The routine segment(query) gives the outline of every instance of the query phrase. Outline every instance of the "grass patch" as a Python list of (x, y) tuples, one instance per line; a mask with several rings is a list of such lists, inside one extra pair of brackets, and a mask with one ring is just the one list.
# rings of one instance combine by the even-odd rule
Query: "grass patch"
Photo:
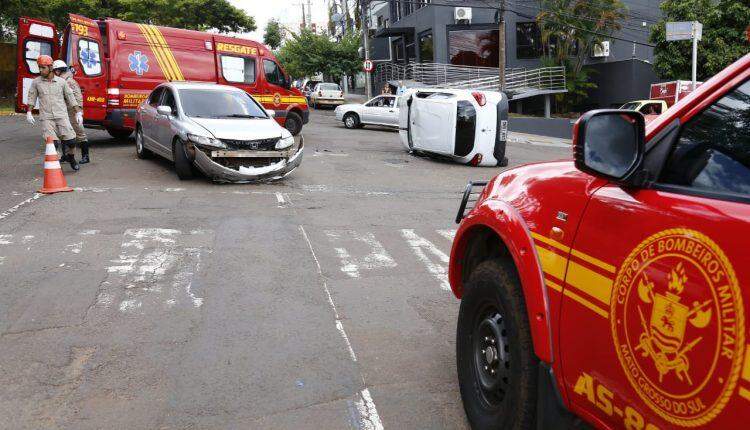
[(0, 98), (0, 115), (7, 115), (15, 112), (15, 100), (13, 99), (7, 98)]

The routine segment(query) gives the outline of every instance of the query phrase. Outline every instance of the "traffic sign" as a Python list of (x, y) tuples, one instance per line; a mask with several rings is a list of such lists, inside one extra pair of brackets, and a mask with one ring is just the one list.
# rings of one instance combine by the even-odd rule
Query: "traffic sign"
[(373, 61), (369, 60), (365, 60), (363, 66), (363, 70), (368, 73), (373, 71), (374, 69), (374, 65)]
[(694, 38), (701, 41), (702, 35), (702, 23), (695, 21), (688, 22), (666, 22), (666, 41), (690, 40)]

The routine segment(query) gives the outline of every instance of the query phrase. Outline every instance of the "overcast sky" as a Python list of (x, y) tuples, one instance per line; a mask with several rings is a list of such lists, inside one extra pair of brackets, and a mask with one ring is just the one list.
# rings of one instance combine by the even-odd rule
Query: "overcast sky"
[[(240, 35), (246, 37), (262, 42), (264, 30), (267, 23), (270, 19), (275, 19), (295, 32), (299, 31), (299, 25), (302, 18), (302, 2), (306, 5), (308, 0), (229, 0), (231, 4), (246, 11), (251, 16), (255, 18), (257, 29), (256, 31), (248, 34)], [(326, 0), (309, 0), (312, 6), (312, 16), (313, 22), (317, 23), (319, 29), (326, 26), (328, 14), (327, 16)]]

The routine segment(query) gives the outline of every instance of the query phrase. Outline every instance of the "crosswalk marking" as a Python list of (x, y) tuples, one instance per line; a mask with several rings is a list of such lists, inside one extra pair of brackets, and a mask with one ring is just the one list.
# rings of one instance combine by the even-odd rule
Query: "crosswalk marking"
[[(411, 247), (417, 257), (425, 266), (430, 273), (437, 278), (440, 283), (441, 288), (446, 291), (450, 290), (450, 285), (447, 276), (447, 265), (449, 261), (449, 257), (430, 241), (416, 234), (413, 229), (402, 229), (401, 234)], [(428, 255), (428, 253), (440, 261), (434, 262)]]
[[(392, 268), (398, 266), (395, 261), (371, 232), (362, 234), (351, 230), (326, 230), (325, 233), (329, 240), (336, 245), (341, 245), (333, 247), (342, 263), (340, 270), (352, 278), (359, 278), (362, 270), (372, 270), (386, 268)], [(348, 243), (350, 246), (355, 246), (361, 249), (361, 245), (366, 245), (367, 251), (364, 256), (358, 257), (352, 257), (351, 252), (344, 246)]]

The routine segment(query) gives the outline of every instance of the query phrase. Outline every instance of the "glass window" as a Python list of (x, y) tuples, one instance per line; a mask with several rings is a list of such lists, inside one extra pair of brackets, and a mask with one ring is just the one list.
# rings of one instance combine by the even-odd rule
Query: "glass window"
[(251, 58), (221, 55), (221, 60), (222, 74), (226, 82), (251, 84), (256, 81), (255, 59)]
[(264, 59), (263, 62), (266, 81), (272, 84), (283, 86), (284, 84), (284, 76), (277, 64), (273, 61)]
[(367, 103), (366, 106), (371, 107), (378, 107), (383, 106), (384, 100), (384, 98), (382, 97), (376, 97)]
[(395, 106), (395, 97), (384, 97), (384, 107), (388, 107), (391, 108)]
[(475, 139), (476, 121), (476, 110), (471, 102), (463, 100), (457, 102), (457, 118), (456, 125), (455, 148), (455, 155), (460, 156), (466, 156), (472, 151)]
[(498, 45), (499, 31), (495, 29), (489, 29), (485, 30), (455, 30), (449, 32), (449, 55), (451, 64), (458, 65), (478, 66), (487, 67), (498, 67), (499, 63), (498, 56)]
[(36, 59), (41, 55), (47, 55), (52, 56), (52, 45), (50, 42), (35, 40), (27, 40), (24, 45), (25, 59), (29, 71), (33, 74), (39, 74), (39, 68)]
[(662, 105), (659, 103), (647, 103), (641, 107), (640, 112), (644, 114), (645, 115), (658, 115), (662, 113)]
[(332, 83), (322, 83), (318, 85), (318, 89), (320, 90), (331, 91), (339, 91), (341, 90), (338, 84)]
[(215, 118), (267, 118), (266, 113), (258, 103), (244, 91), (237, 90), (233, 91), (219, 90), (195, 89), (183, 89), (179, 91), (181, 102), (185, 115), (192, 117)]
[(159, 100), (163, 91), (164, 91), (164, 87), (161, 87), (154, 90), (149, 97), (149, 101), (148, 102), (150, 106), (156, 107), (158, 106)]
[(98, 42), (86, 39), (79, 39), (78, 44), (78, 59), (81, 69), (85, 75), (90, 76), (100, 75), (102, 71), (100, 52), (100, 46)]
[(624, 110), (634, 110), (638, 108), (639, 104), (638, 102), (630, 102), (621, 106), (619, 109)]
[(662, 183), (678, 185), (706, 191), (732, 193), (750, 195), (750, 80), (746, 82), (723, 97), (687, 123), (683, 128), (680, 136), (668, 159), (660, 179)]
[(172, 91), (168, 89), (165, 89), (164, 94), (164, 95), (160, 104), (161, 105), (169, 106), (171, 109), (173, 114), (177, 115), (177, 108), (176, 101), (174, 95)]
[(539, 58), (542, 52), (541, 39), (539, 28), (536, 22), (521, 22), (516, 24), (516, 52), (517, 58), (522, 59)]
[(419, 56), (420, 62), (434, 62), (434, 58), (433, 37), (432, 33), (428, 33), (419, 36)]

